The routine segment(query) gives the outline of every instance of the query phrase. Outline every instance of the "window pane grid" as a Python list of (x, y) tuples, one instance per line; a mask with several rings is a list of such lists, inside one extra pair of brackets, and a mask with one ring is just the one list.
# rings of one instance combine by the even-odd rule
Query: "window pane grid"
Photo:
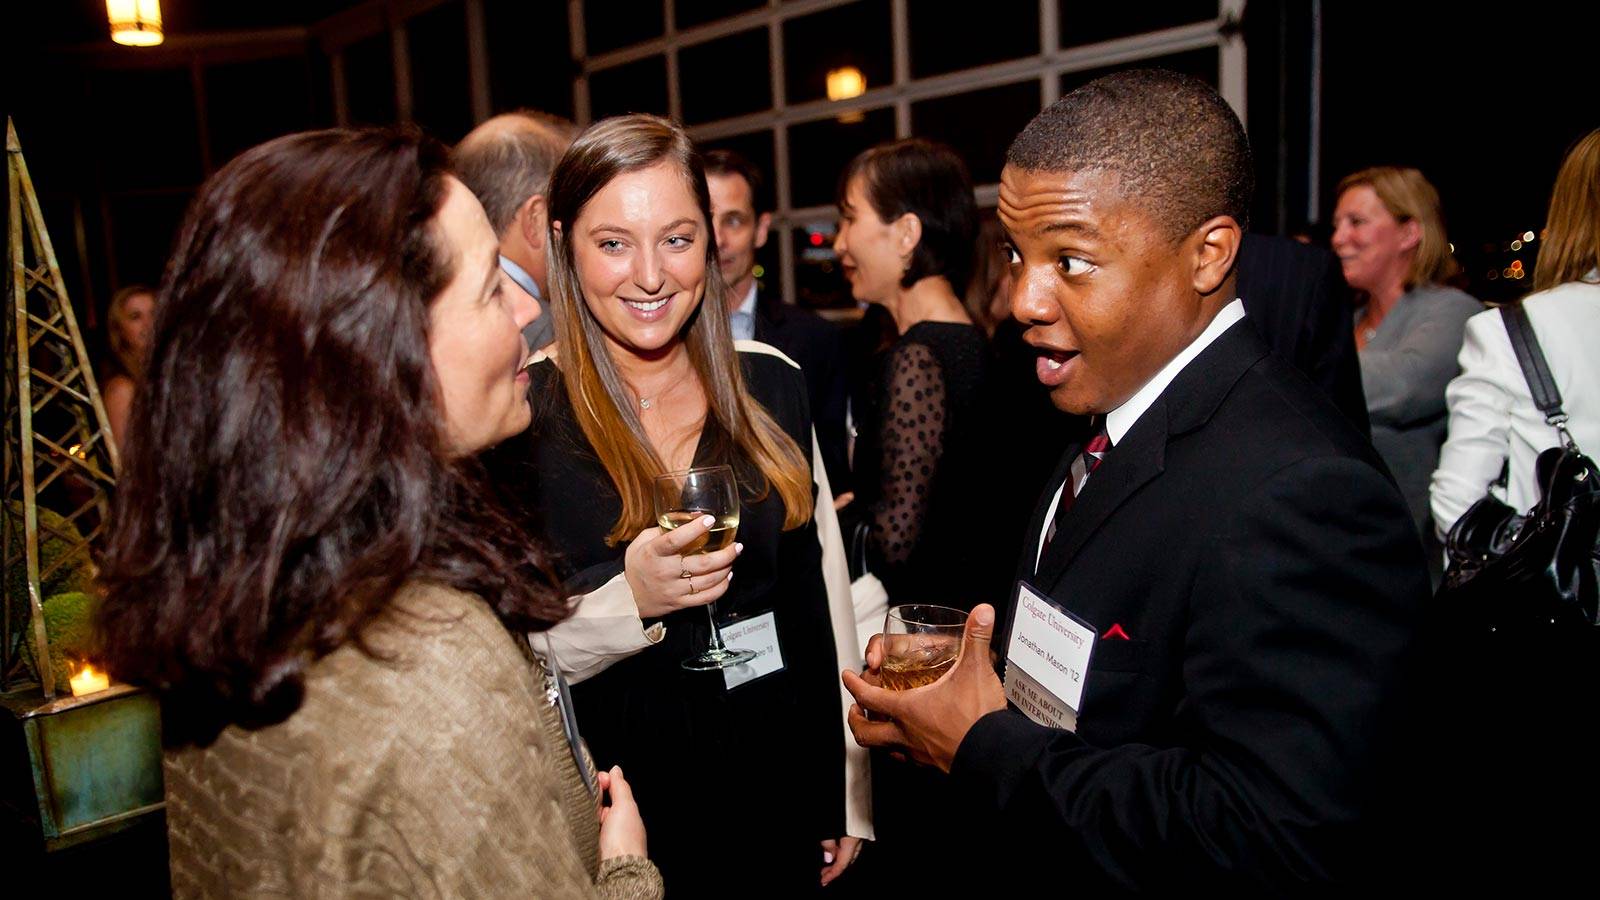
[[(1229, 0), (1186, 0), (1170, 14), (1122, 23), (1105, 14), (1090, 28), (1090, 7), (1065, 0), (1041, 0), (1024, 37), (1002, 49), (968, 57), (974, 64), (936, 62), (927, 50), (921, 61), (911, 23), (928, 15), (931, 5), (914, 0), (805, 0), (768, 5), (682, 29), (676, 28), (673, 0), (663, 0), (665, 27), (663, 36), (591, 57), (578, 53), (586, 77), (651, 57), (670, 59), (675, 77), (683, 54), (696, 47), (764, 28), (768, 31), (767, 108), (744, 111), (706, 122), (716, 107), (700, 96), (680, 96), (717, 87), (701, 78), (672, 78), (669, 106), (675, 111), (690, 110), (690, 132), (698, 141), (718, 145), (772, 141), (771, 171), (776, 203), (771, 244), (781, 249), (783, 295), (798, 298), (796, 269), (815, 264), (817, 236), (831, 233), (834, 210), (824, 169), (835, 173), (856, 151), (891, 137), (934, 131), (927, 124), (940, 109), (956, 109), (987, 96), (1036, 96), (1042, 107), (1082, 80), (1141, 63), (1176, 67), (1230, 90), (1220, 71), (1201, 71), (1213, 57), (1219, 70), (1238, 39), (1222, 33)], [(818, 96), (815, 81), (798, 85), (791, 34), (804, 34), (807, 17), (859, 23), (872, 47), (856, 64), (868, 78), (866, 91), (839, 102)], [(982, 156), (970, 162), (981, 202), (992, 204), (996, 194), (994, 141), (975, 141), (963, 154)], [(812, 271), (801, 274), (800, 292), (817, 301), (825, 294)], [(884, 47), (870, 20), (879, 15), (890, 20), (890, 43)], [(749, 77), (760, 77), (756, 60), (745, 53)], [(1241, 111), (1243, 98), (1227, 97)], [(1039, 50), (1023, 56), (1025, 45)], [(580, 8), (587, 0), (568, 0)], [(579, 115), (591, 122), (586, 108)]]

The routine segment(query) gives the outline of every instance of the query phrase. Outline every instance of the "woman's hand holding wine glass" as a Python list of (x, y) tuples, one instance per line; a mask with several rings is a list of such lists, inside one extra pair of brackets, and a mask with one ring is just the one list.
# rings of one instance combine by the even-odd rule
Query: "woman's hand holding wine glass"
[[(739, 545), (733, 543), (740, 520), (741, 508), (738, 488), (732, 468), (727, 465), (714, 465), (663, 474), (654, 481), (654, 504), (658, 523), (672, 535), (679, 535), (692, 527), (706, 530), (677, 544), (680, 553), (713, 556), (730, 548), (738, 551)], [(726, 648), (721, 637), (714, 604), (708, 604), (709, 647), (704, 653), (681, 662), (684, 668), (695, 671), (714, 671), (733, 667), (754, 659), (756, 654), (751, 650)], [(680, 578), (692, 583), (694, 578), (688, 564), (694, 555), (684, 555)], [(720, 586), (725, 589), (728, 582), (724, 580)]]
[(732, 575), (732, 566), (743, 546), (735, 543), (715, 552), (696, 553), (696, 543), (704, 547), (708, 533), (715, 522), (714, 516), (704, 515), (669, 531), (657, 526), (643, 530), (628, 547), (624, 558), (625, 574), (641, 618), (657, 618), (678, 610), (711, 604), (725, 593)]

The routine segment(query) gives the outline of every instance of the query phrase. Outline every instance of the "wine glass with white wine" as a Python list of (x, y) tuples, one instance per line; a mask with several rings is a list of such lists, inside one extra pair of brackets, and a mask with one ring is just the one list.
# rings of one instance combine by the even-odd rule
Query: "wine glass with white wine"
[[(723, 550), (734, 542), (740, 516), (738, 491), (732, 468), (726, 464), (672, 472), (656, 477), (654, 484), (655, 512), (659, 526), (669, 531), (708, 515), (716, 520), (706, 535), (685, 546), (681, 552), (686, 556)], [(709, 671), (729, 668), (754, 660), (754, 651), (727, 648), (722, 640), (713, 602), (706, 607), (710, 623), (710, 645), (706, 652), (682, 661), (683, 668), (696, 671)]]

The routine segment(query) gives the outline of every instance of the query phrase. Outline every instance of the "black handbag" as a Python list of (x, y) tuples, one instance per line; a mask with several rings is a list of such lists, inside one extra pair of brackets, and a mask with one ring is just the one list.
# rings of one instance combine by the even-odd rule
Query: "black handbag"
[(1591, 647), (1600, 646), (1600, 469), (1579, 450), (1567, 428), (1561, 399), (1524, 308), (1517, 304), (1499, 310), (1536, 405), (1560, 437), (1559, 445), (1541, 452), (1535, 467), (1541, 499), (1523, 516), (1491, 495), (1479, 500), (1451, 527), (1445, 543), (1449, 561), (1439, 596), (1459, 620), (1489, 633), (1562, 631)]
[(1492, 496), (1479, 501), (1451, 528), (1446, 543), (1449, 559), (1443, 583), (1422, 629), (1420, 678), (1425, 702), (1412, 709), (1412, 721), (1420, 727), (1413, 772), (1418, 801), (1413, 833), (1437, 835), (1439, 854), (1429, 872), (1450, 871), (1475, 893), (1558, 894), (1591, 879), (1593, 849), (1600, 844), (1600, 780), (1593, 774), (1600, 755), (1600, 718), (1594, 714), (1595, 685), (1600, 684), (1599, 558), (1595, 547), (1600, 525), (1600, 473), (1569, 434), (1561, 399), (1524, 310), (1519, 306), (1499, 309), (1535, 403), (1559, 436), (1559, 445), (1541, 452), (1535, 464), (1539, 501), (1522, 516)]

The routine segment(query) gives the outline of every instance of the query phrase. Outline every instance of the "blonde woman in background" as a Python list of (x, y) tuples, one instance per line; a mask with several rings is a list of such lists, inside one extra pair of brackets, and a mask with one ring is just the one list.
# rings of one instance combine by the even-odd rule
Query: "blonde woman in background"
[[(1570, 420), (1566, 425), (1578, 445), (1591, 454), (1600, 450), (1600, 307), (1600, 136), (1596, 129), (1576, 143), (1563, 162), (1552, 193), (1546, 231), (1534, 270), (1534, 292), (1520, 301), (1529, 316)], [(1510, 462), (1503, 500), (1522, 513), (1540, 499), (1534, 465), (1540, 451), (1557, 445), (1559, 435), (1536, 408), (1499, 313), (1483, 312), (1468, 321), (1459, 360), (1461, 372), (1448, 386), (1449, 430), (1431, 486), (1432, 513), (1441, 537)]]
[(1456, 360), (1466, 320), (1484, 308), (1474, 298), (1443, 283), (1458, 271), (1446, 236), (1438, 192), (1417, 169), (1376, 166), (1345, 177), (1339, 185), (1332, 243), (1346, 280), (1362, 302), (1354, 324), (1362, 381), (1370, 418), (1372, 440), (1404, 494), (1421, 536), (1432, 538), (1427, 489), (1446, 430), (1445, 387), (1458, 371)]
[(144, 358), (147, 353), (154, 320), (155, 292), (143, 284), (124, 287), (114, 295), (108, 309), (108, 338), (111, 354), (102, 373), (101, 392), (108, 419), (119, 446), (124, 443), (134, 393), (144, 374)]

